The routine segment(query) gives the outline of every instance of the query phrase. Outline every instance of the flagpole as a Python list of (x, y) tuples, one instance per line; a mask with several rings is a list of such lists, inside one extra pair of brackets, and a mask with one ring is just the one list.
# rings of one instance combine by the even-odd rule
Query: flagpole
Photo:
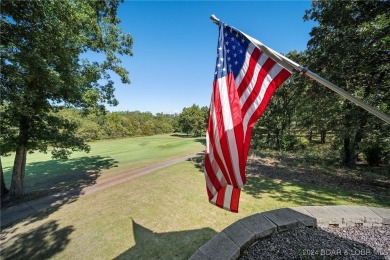
[[(297, 71), (316, 81), (326, 87), (337, 93), (352, 102), (386, 122), (390, 124), (390, 116), (375, 108), (365, 103), (361, 100), (357, 98), (352, 95), (331, 82), (323, 78), (317, 74), (311, 71), (277, 52), (263, 44), (259, 41), (242, 32), (249, 40), (265, 53), (283, 66), (287, 69)], [(219, 24), (220, 20), (214, 15), (211, 15), (210, 18), (214, 23)]]

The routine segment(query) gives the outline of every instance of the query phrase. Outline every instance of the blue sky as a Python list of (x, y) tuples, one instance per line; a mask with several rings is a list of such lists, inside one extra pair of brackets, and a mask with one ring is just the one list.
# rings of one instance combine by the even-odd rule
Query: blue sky
[(122, 57), (123, 65), (130, 73), (131, 85), (124, 85), (117, 79), (115, 96), (119, 101), (119, 106), (107, 108), (111, 111), (149, 111), (153, 113), (180, 113), (184, 107), (188, 107), (194, 104), (202, 106), (208, 106), (210, 101), (214, 73), (218, 31), (218, 27), (210, 21), (210, 15), (214, 14), (224, 22), (250, 35), (278, 52), (285, 53), (294, 50), (301, 51), (305, 49), (313, 23), (303, 21), (304, 11), (310, 8), (311, 2), (306, 1), (171, 1), (126, 1), (119, 6), (118, 16), (122, 21), (120, 25), (124, 31), (131, 34), (134, 40), (133, 51), (134, 57)]

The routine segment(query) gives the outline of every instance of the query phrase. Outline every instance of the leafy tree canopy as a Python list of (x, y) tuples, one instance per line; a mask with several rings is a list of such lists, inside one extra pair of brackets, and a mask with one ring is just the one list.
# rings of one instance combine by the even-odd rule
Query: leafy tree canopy
[(207, 121), (208, 117), (208, 107), (200, 107), (194, 104), (190, 107), (185, 107), (182, 112), (179, 116), (178, 123), (180, 130), (184, 132), (188, 135), (200, 136), (204, 134), (206, 130)]
[[(350, 1), (346, 2), (326, 0), (322, 1), (314, 1), (310, 10), (306, 11), (304, 19), (317, 21), (318, 25), (311, 30), (311, 38), (308, 44), (308, 52), (311, 63), (311, 68), (365, 102), (389, 114), (390, 110), (390, 94), (388, 90), (390, 83), (390, 64), (389, 60), (390, 40), (390, 5), (388, 1)], [(340, 116), (335, 118), (340, 140), (342, 144), (343, 162), (348, 165), (353, 165), (356, 161), (358, 152), (362, 150), (362, 145), (365, 139), (375, 139), (379, 144), (389, 130), (387, 125), (348, 101), (339, 99), (339, 101), (331, 104)], [(369, 135), (378, 134), (375, 138)]]
[[(6, 0), (1, 2), (1, 83), (1, 116), (2, 135), (1, 140), (2, 154), (16, 151), (14, 178), (23, 179), (26, 155), (27, 151), (39, 150), (45, 152), (50, 148), (54, 157), (66, 158), (72, 149), (89, 150), (84, 140), (75, 136), (76, 125), (56, 114), (61, 106), (81, 108), (87, 110), (96, 110), (104, 108), (103, 104), (116, 105), (117, 101), (114, 96), (114, 83), (110, 77), (110, 72), (119, 75), (123, 83), (130, 83), (127, 72), (121, 65), (120, 55), (132, 55), (131, 49), (133, 41), (131, 36), (123, 32), (119, 25), (120, 21), (116, 15), (117, 9), (121, 1), (117, 0), (87, 1), (74, 0), (70, 1), (14, 1)], [(103, 54), (105, 58), (100, 62), (81, 59), (80, 55), (87, 52)], [(23, 193), (23, 188), (20, 182), (19, 193)]]

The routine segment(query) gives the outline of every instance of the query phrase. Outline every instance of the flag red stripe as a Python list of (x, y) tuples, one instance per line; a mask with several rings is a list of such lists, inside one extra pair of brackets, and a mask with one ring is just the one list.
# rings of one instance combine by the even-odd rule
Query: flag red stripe
[[(243, 114), (244, 115), (246, 114), (253, 103), (258, 97), (262, 86), (264, 81), (268, 74), (271, 68), (275, 65), (275, 61), (271, 59), (267, 59), (267, 60), (261, 68), (257, 78), (255, 86), (246, 101), (242, 108)], [(267, 94), (268, 90), (267, 88), (266, 92)]]
[(258, 60), (260, 57), (262, 52), (259, 49), (255, 48), (252, 53), (250, 57), (249, 64), (248, 68), (242, 81), (239, 86), (237, 91), (240, 97), (241, 97), (250, 83), (253, 77), (254, 73)]
[[(242, 126), (242, 119), (241, 108), (238, 95), (237, 90), (235, 86), (235, 81), (232, 72), (228, 76), (228, 86), (230, 106), (231, 115), (233, 123), (234, 129), (233, 129), (235, 137), (236, 142), (235, 144), (238, 158), (239, 162), (235, 162), (239, 164), (238, 174), (240, 179), (242, 180), (237, 182), (245, 184), (246, 180), (245, 173), (245, 163), (243, 151), (243, 144), (242, 140), (244, 139), (244, 134)], [(236, 171), (234, 176), (238, 177)]]
[[(208, 124), (208, 128), (209, 142), (211, 146), (214, 158), (214, 159), (218, 164), (220, 169), (226, 180), (230, 180), (227, 174), (227, 170), (225, 168), (225, 163), (224, 163), (222, 158), (221, 158), (220, 153), (218, 151), (216, 143), (219, 140), (215, 140), (214, 132), (216, 131), (214, 124), (213, 117), (215, 114), (215, 109), (213, 105), (211, 105), (210, 108), (210, 112)], [(213, 104), (215, 104), (215, 94), (213, 94)], [(218, 81), (214, 82), (214, 89), (216, 89), (217, 82)]]
[(240, 189), (236, 188), (233, 188), (232, 194), (231, 198), (230, 209), (232, 212), (236, 212), (237, 214), (238, 210), (240, 194)]
[[(226, 179), (228, 183), (234, 186), (237, 186), (237, 182), (234, 176), (233, 164), (231, 159), (230, 152), (227, 135), (224, 126), (223, 110), (221, 97), (219, 89), (219, 83), (217, 79), (214, 90), (214, 98), (215, 112), (217, 120), (219, 139), (220, 144), (222, 149), (223, 157), (225, 163), (227, 168), (227, 172), (223, 172)], [(222, 80), (226, 80), (225, 78), (220, 79)]]
[(224, 202), (225, 193), (226, 189), (226, 185), (225, 187), (222, 187), (218, 192), (216, 203), (216, 205), (222, 208), (223, 208)]
[(251, 139), (252, 135), (252, 128), (250, 125), (247, 129), (245, 136), (244, 149), (244, 156), (246, 162), (248, 155), (250, 148)]
[[(219, 181), (216, 175), (216, 172), (213, 171), (209, 156), (210, 155), (206, 155), (205, 160), (205, 169), (207, 173), (207, 175), (211, 183), (217, 191), (221, 188), (221, 186)], [(212, 196), (209, 195), (209, 199), (212, 199)], [(211, 191), (210, 192), (211, 194)]]

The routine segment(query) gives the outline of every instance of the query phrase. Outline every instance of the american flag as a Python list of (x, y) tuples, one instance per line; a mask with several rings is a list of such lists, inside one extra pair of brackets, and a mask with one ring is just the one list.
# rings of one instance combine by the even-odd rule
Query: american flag
[(278, 86), (292, 74), (265, 54), (257, 47), (241, 32), (227, 25), (220, 22), (215, 76), (212, 93), (206, 138), (205, 171), (206, 183), (209, 201), (217, 206), (233, 212), (238, 212), (239, 200), (241, 189), (246, 182), (245, 171), (246, 163), (250, 145), (252, 128), (265, 109), (272, 95)]

